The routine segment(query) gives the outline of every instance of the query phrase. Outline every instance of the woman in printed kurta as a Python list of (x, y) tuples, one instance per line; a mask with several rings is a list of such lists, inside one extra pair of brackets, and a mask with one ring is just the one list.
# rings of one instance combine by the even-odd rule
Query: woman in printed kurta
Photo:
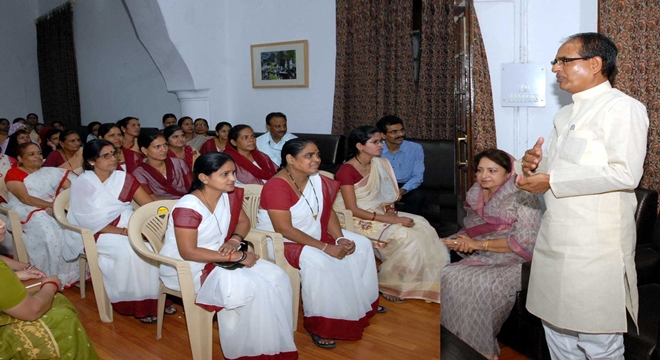
[[(145, 204), (151, 201), (150, 197), (141, 187), (139, 182), (131, 175), (122, 171), (116, 171), (117, 165), (116, 150), (114, 145), (104, 140), (96, 139), (86, 144), (83, 151), (84, 164), (86, 171), (71, 183), (70, 204), (67, 218), (71, 223), (91, 230), (95, 235), (99, 258), (98, 262), (102, 273), (106, 291), (114, 310), (123, 315), (132, 315), (146, 323), (156, 322), (158, 288), (159, 284), (157, 264), (146, 260), (136, 254), (129, 243), (126, 226), (134, 210), (130, 202), (134, 200), (139, 204)], [(83, 250), (83, 244), (79, 234), (68, 231), (66, 258), (76, 258)], [(174, 313), (176, 309), (169, 307), (165, 313)]]
[[(2, 287), (0, 294), (0, 359), (99, 359), (89, 340), (73, 306), (63, 295), (57, 293), (61, 285), (58, 276), (47, 277), (44, 273), (28, 264), (0, 256), (0, 283)], [(21, 280), (41, 279), (42, 286), (33, 294), (28, 294)], [(4, 239), (6, 232), (6, 224), (0, 219), (0, 242)]]
[(465, 208), (467, 214), (464, 220), (464, 228), (457, 235), (444, 240), (448, 247), (465, 257), (462, 261), (446, 266), (441, 272), (442, 306), (442, 325), (485, 356), (495, 359), (500, 354), (496, 337), (514, 305), (516, 292), (520, 290), (521, 264), (531, 259), (541, 217), (541, 207), (538, 198), (534, 195), (518, 189), (515, 185), (515, 175), (509, 155), (498, 149), (489, 149), (475, 156), (476, 182), (467, 193)]
[[(217, 312), (220, 341), (225, 359), (265, 359), (282, 360), (297, 359), (298, 355), (293, 341), (292, 293), (289, 279), (281, 268), (265, 260), (259, 260), (254, 253), (239, 251), (240, 240), (249, 232), (250, 224), (246, 214), (242, 211), (243, 189), (234, 187), (235, 179), (234, 174), (235, 166), (231, 158), (220, 153), (209, 153), (201, 156), (195, 164), (194, 180), (190, 192), (178, 201), (172, 210), (161, 254), (189, 262), (197, 295), (196, 304), (209, 311)], [(161, 265), (160, 272), (162, 281), (168, 288), (179, 289), (177, 270), (167, 265)], [(230, 270), (215, 266), (214, 262), (236, 262), (242, 264), (241, 268)]]
[(382, 152), (381, 132), (373, 126), (364, 126), (356, 129), (348, 136), (348, 160), (338, 171), (335, 178), (341, 183), (341, 195), (334, 204), (335, 208), (352, 210), (354, 227), (358, 232), (371, 240), (376, 253), (382, 262), (379, 268), (379, 287), (387, 301), (402, 302), (407, 298), (420, 299), (440, 303), (440, 270), (449, 262), (449, 255), (446, 247), (440, 240), (434, 228), (421, 216), (396, 211), (394, 204), (398, 199), (399, 190), (393, 170), (388, 160), (378, 157)]
[(333, 339), (350, 340), (360, 340), (364, 329), (369, 323), (368, 319), (377, 311), (383, 312), (387, 309), (378, 306), (378, 288), (375, 261), (369, 240), (362, 236), (342, 229), (332, 206), (338, 190), (338, 182), (317, 174), (320, 160), (318, 147), (310, 140), (292, 139), (283, 146), (282, 153), (287, 162), (287, 166), (265, 184), (262, 193), (257, 228), (281, 233), (285, 239), (285, 255), (288, 262), (300, 271), (305, 329), (310, 333), (315, 344), (323, 348), (331, 348), (336, 346)]
[(9, 170), (5, 178), (9, 196), (7, 207), (17, 211), (23, 227), (23, 239), (31, 261), (49, 275), (58, 275), (65, 286), (69, 286), (78, 280), (79, 274), (78, 261), (66, 261), (62, 255), (64, 248), (64, 231), (52, 215), (52, 209), (54, 200), (61, 190), (69, 187), (70, 183), (67, 177), (70, 172), (61, 168), (42, 167), (43, 157), (38, 145), (31, 143), (26, 143), (18, 147), (18, 156), (19, 166)]

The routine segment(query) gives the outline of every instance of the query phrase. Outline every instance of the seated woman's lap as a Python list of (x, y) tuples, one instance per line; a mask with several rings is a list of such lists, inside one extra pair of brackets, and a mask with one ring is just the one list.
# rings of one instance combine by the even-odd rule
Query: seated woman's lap
[[(99, 266), (103, 273), (104, 281), (113, 281), (117, 284), (107, 283), (105, 284), (108, 295), (112, 298), (111, 294), (115, 293), (111, 286), (114, 285), (144, 294), (157, 294), (159, 284), (158, 279), (158, 267), (156, 263), (148, 261), (138, 255), (130, 244), (128, 237), (112, 234), (101, 234), (98, 239), (97, 244), (97, 248), (99, 255)], [(146, 247), (152, 247), (147, 242)], [(145, 284), (148, 284), (148, 288), (144, 288)]]

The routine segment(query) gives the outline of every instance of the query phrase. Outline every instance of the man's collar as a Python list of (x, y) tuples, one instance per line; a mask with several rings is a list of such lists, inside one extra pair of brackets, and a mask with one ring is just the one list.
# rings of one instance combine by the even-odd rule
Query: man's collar
[[(397, 147), (394, 151), (390, 149), (386, 140), (383, 140), (384, 146), (384, 151), (387, 150), (388, 152), (393, 153), (400, 151), (403, 145), (403, 143)], [(404, 141), (405, 143), (405, 140)]]
[(598, 85), (591, 88), (578, 93), (572, 95), (573, 102), (577, 102), (588, 99), (596, 97), (606, 92), (611, 91), (612, 87), (608, 80)]

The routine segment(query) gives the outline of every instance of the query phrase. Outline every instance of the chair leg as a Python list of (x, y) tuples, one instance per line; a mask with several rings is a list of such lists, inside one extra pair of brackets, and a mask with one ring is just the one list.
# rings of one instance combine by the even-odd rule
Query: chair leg
[(87, 265), (86, 259), (84, 256), (80, 256), (79, 259), (79, 273), (80, 271), (79, 280), (79, 284), (81, 299), (85, 299), (86, 295), (85, 293), (86, 283), (86, 263)]
[(92, 279), (92, 282), (96, 300), (100, 319), (102, 322), (109, 323), (113, 322), (113, 309), (106, 292), (104, 286), (102, 274), (98, 265), (98, 263), (88, 262)]
[(194, 360), (212, 360), (212, 330), (214, 313), (208, 312), (200, 308), (196, 309), (192, 309), (192, 311), (186, 310), (186, 321), (192, 354)]
[(286, 271), (289, 276), (290, 281), (292, 290), (292, 304), (293, 326), (293, 333), (297, 330), (298, 319), (300, 299), (300, 293), (301, 287), (299, 271), (288, 264)]
[(164, 292), (165, 288), (161, 281), (159, 289), (159, 293), (157, 307), (157, 314), (158, 318), (157, 323), (157, 340), (162, 338), (162, 330), (164, 318), (165, 317), (164, 313), (166, 298), (166, 293)]

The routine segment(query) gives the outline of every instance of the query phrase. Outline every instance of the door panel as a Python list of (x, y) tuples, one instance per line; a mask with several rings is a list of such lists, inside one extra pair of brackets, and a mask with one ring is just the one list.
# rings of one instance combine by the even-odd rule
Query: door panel
[(456, 177), (456, 188), (458, 200), (457, 218), (461, 227), (465, 214), (463, 207), (467, 191), (473, 183), (474, 175), (470, 161), (472, 157), (472, 134), (473, 96), (474, 92), (472, 68), (472, 45), (473, 41), (472, 32), (471, 12), (473, 11), (472, 0), (457, 1), (454, 15), (455, 37), (455, 71), (454, 102), (456, 118), (455, 131)]

